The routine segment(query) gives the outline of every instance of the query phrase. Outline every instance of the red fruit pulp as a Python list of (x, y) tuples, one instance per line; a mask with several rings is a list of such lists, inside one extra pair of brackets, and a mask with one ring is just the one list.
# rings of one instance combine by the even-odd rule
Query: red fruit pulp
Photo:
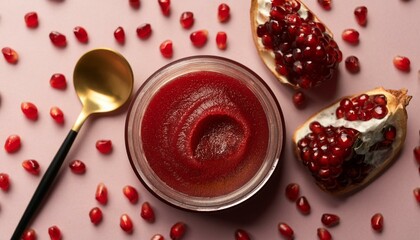
[(89, 217), (91, 222), (96, 225), (100, 223), (101, 222), (103, 217), (102, 210), (100, 208), (96, 207), (95, 207), (91, 209), (89, 213)]
[(122, 230), (128, 233), (132, 233), (134, 228), (133, 223), (131, 219), (128, 214), (122, 214), (120, 218), (120, 226)]
[(326, 10), (331, 10), (331, 8), (332, 0), (317, 0), (321, 7)]
[(159, 49), (163, 57), (168, 58), (172, 58), (173, 54), (173, 44), (171, 40), (165, 40), (160, 44)]
[(25, 23), (28, 28), (34, 28), (38, 27), (39, 23), (37, 12), (28, 12), (24, 17)]
[(62, 238), (61, 230), (58, 227), (54, 225), (49, 228), (48, 229), (48, 233), (50, 237), (51, 240), (61, 240)]
[(139, 38), (144, 40), (149, 38), (150, 37), (152, 33), (152, 29), (150, 24), (148, 23), (146, 23), (142, 25), (138, 27), (137, 27), (136, 31), (137, 35)]
[(297, 208), (302, 214), (307, 215), (310, 213), (311, 209), (311, 207), (306, 197), (304, 196), (300, 196), (296, 201), (296, 206)]
[(119, 26), (114, 32), (114, 37), (119, 44), (124, 44), (125, 42), (125, 32), (123, 27)]
[(82, 174), (86, 172), (86, 166), (84, 162), (80, 160), (74, 160), (69, 163), (69, 167), (73, 173), (78, 174)]
[(143, 219), (151, 223), (155, 221), (155, 216), (154, 211), (149, 202), (144, 202), (141, 207), (141, 214), (140, 214)]
[(27, 159), (29, 160), (24, 160), (22, 163), (22, 167), (28, 172), (34, 175), (38, 175), (40, 171), (40, 167), (39, 162), (33, 159)]
[(332, 240), (332, 236), (331, 234), (327, 229), (323, 228), (318, 228), (317, 231), (317, 235), (319, 239), (320, 240)]
[(351, 73), (358, 73), (360, 70), (360, 66), (359, 59), (355, 56), (348, 56), (345, 60), (345, 66), (347, 70)]
[(22, 240), (35, 240), (37, 239), (37, 235), (35, 231), (36, 230), (30, 229), (29, 229), (25, 231), (22, 236)]
[(373, 118), (380, 119), (384, 118), (388, 112), (387, 106), (386, 108), (387, 101), (385, 96), (381, 94), (373, 95), (369, 96), (365, 94), (362, 94), (351, 99), (345, 98), (341, 101), (339, 106), (336, 111), (336, 116), (338, 119), (343, 118), (349, 121), (353, 121), (360, 120), (365, 121), (369, 120)]
[(372, 229), (378, 232), (381, 232), (383, 230), (384, 218), (382, 214), (381, 213), (377, 213), (373, 215), (371, 219), (371, 225)]
[(292, 240), (294, 237), (294, 232), (293, 230), (288, 224), (284, 223), (279, 223), (278, 225), (278, 229), (281, 235), (285, 238), (289, 240)]
[(393, 62), (394, 66), (399, 70), (406, 72), (410, 71), (410, 66), (411, 64), (410, 59), (404, 56), (396, 56), (395, 58), (394, 56)]
[(98, 151), (103, 154), (107, 154), (111, 153), (112, 149), (112, 141), (108, 139), (102, 139), (97, 141), (95, 145), (95, 146)]
[(357, 23), (361, 26), (366, 26), (367, 24), (367, 17), (368, 11), (367, 7), (363, 6), (359, 6), (355, 8), (354, 13)]
[(285, 194), (287, 198), (291, 201), (296, 201), (298, 199), (300, 192), (300, 186), (296, 183), (291, 183), (287, 185), (285, 189)]
[(37, 120), (38, 118), (38, 111), (37, 106), (30, 102), (22, 102), (21, 105), (21, 109), (23, 113), (28, 119), (33, 120)]
[[(420, 187), (418, 187), (413, 190), (413, 194), (415, 198), (415, 199), (420, 205)], [(0, 185), (1, 183), (1, 177), (0, 179)], [(1, 184), (0, 187), (1, 189)]]
[(13, 49), (9, 47), (5, 47), (3, 48), (2, 49), (2, 53), (6, 61), (11, 64), (16, 64), (18, 62), (19, 58), (18, 53)]
[(296, 108), (300, 108), (304, 107), (306, 100), (305, 94), (301, 91), (297, 91), (293, 94), (292, 99), (292, 101), (294, 105)]
[(413, 153), (416, 161), (417, 161), (418, 164), (420, 164), (420, 145), (418, 146), (417, 146), (413, 149)]
[(134, 204), (138, 202), (139, 196), (138, 192), (133, 186), (127, 185), (123, 187), (123, 193), (130, 202)]
[(227, 46), (227, 34), (225, 32), (221, 31), (219, 31), (216, 36), (216, 44), (218, 48), (218, 49), (222, 50), (225, 50)]
[(8, 174), (4, 173), (0, 173), (0, 189), (2, 189), (4, 191), (8, 191), (10, 187), (10, 179)]
[(66, 36), (61, 33), (56, 31), (52, 31), (51, 33), (50, 31), (49, 37), (54, 46), (62, 48), (66, 46), (67, 45), (67, 41)]
[(217, 12), (218, 20), (221, 22), (227, 22), (230, 18), (230, 9), (229, 5), (225, 3), (221, 3), (218, 7), (218, 14)]
[(357, 30), (353, 29), (345, 29), (342, 33), (342, 39), (347, 42), (351, 44), (358, 44), (359, 42), (359, 32)]
[(190, 34), (190, 39), (192, 43), (195, 47), (202, 47), (206, 44), (208, 37), (208, 31), (206, 30), (197, 30), (199, 31), (195, 31)]
[(326, 213), (322, 215), (321, 220), (321, 221), (325, 226), (330, 227), (337, 226), (335, 225), (339, 224), (340, 220), (339, 216), (334, 214)]
[(49, 82), (51, 87), (57, 89), (65, 89), (67, 87), (67, 83), (66, 78), (63, 74), (60, 73), (56, 73), (52, 75)]
[(235, 232), (235, 240), (249, 240), (251, 239), (248, 233), (249, 232), (244, 231), (246, 230), (241, 229), (237, 229)]
[(182, 222), (177, 222), (171, 227), (170, 232), (170, 236), (171, 240), (178, 240), (183, 239), (181, 238), (185, 235), (186, 229), (186, 224)]
[(164, 239), (163, 235), (159, 234), (156, 234), (152, 236), (151, 240), (164, 240)]
[(194, 14), (192, 12), (188, 11), (184, 12), (183, 12), (180, 17), (180, 22), (181, 26), (185, 29), (189, 29), (193, 26), (194, 22)]
[(80, 26), (76, 26), (73, 30), (73, 32), (77, 40), (81, 43), (87, 43), (88, 41), (88, 34), (85, 28), (84, 28)]
[(64, 122), (64, 114), (60, 108), (55, 106), (54, 106), (50, 108), (50, 115), (56, 123), (61, 124), (65, 123)]
[(4, 149), (9, 153), (13, 153), (19, 150), (21, 146), (21, 139), (19, 135), (9, 135), (6, 140), (4, 145)]
[(96, 190), (95, 194), (95, 198), (100, 204), (105, 205), (107, 204), (108, 200), (108, 191), (106, 185), (103, 183), (99, 183)]
[(139, 9), (141, 4), (141, 1), (139, 0), (129, 0), (129, 5), (134, 9)]
[(170, 2), (171, 4), (170, 0), (158, 0), (159, 5), (162, 13), (164, 16), (169, 16), (170, 14)]

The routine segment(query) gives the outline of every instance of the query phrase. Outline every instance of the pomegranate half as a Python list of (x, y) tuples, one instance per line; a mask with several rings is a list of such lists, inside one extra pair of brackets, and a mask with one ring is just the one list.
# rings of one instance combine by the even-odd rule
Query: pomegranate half
[(334, 41), (332, 32), (325, 26), (305, 4), (298, 0), (252, 0), (250, 14), (253, 39), (259, 54), (264, 63), (280, 82), (291, 86), (296, 89), (301, 88), (308, 89), (317, 86), (326, 81), (329, 81), (335, 78), (339, 63), (342, 61), (342, 54), (336, 42)]
[(293, 136), (294, 149), (298, 159), (309, 171), (320, 188), (335, 195), (343, 195), (361, 189), (373, 180), (395, 160), (405, 141), (407, 126), (407, 113), (406, 108), (411, 98), (407, 93), (407, 89), (395, 90), (388, 90), (380, 87), (360, 94), (345, 97), (315, 114), (296, 130)]

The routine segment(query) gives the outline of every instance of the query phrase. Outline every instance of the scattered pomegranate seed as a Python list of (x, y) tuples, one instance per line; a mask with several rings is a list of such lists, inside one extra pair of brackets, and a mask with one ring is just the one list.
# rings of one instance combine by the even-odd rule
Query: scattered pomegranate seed
[(54, 73), (51, 77), (49, 82), (51, 87), (57, 89), (65, 89), (67, 87), (67, 83), (66, 78), (63, 74), (59, 73)]
[(36, 240), (37, 238), (37, 236), (35, 230), (31, 229), (29, 229), (25, 231), (22, 236), (22, 240)]
[(129, 0), (129, 5), (134, 9), (139, 9), (141, 4), (140, 0)]
[(172, 58), (173, 54), (173, 44), (171, 40), (166, 40), (162, 42), (159, 47), (161, 53), (163, 57), (168, 58)]
[(138, 192), (133, 186), (127, 185), (123, 187), (123, 193), (130, 202), (134, 204), (138, 202), (139, 196)]
[(89, 217), (91, 222), (96, 225), (100, 223), (101, 222), (103, 217), (102, 211), (99, 207), (95, 207), (91, 209), (89, 213)]
[(170, 14), (170, 0), (158, 0), (159, 5), (162, 13), (164, 16), (169, 16)]
[(114, 32), (114, 37), (119, 44), (124, 44), (125, 42), (125, 32), (123, 27), (119, 26)]
[(96, 190), (95, 194), (95, 198), (100, 204), (105, 205), (107, 204), (108, 200), (108, 191), (106, 185), (103, 183), (99, 183)]
[(219, 31), (216, 36), (216, 44), (218, 48), (219, 49), (221, 50), (225, 50), (227, 47), (227, 34), (225, 32), (221, 31)]
[(137, 35), (139, 38), (144, 40), (149, 38), (150, 37), (152, 33), (152, 29), (150, 24), (148, 23), (146, 23), (142, 25), (138, 27), (137, 27), (136, 31)]
[(19, 135), (10, 135), (6, 140), (4, 145), (5, 151), (9, 153), (13, 153), (19, 150), (21, 146), (21, 139)]
[(88, 41), (88, 34), (85, 28), (84, 28), (80, 26), (76, 26), (75, 28), (74, 26), (73, 32), (77, 40), (81, 43), (87, 43)]
[(330, 233), (327, 229), (323, 228), (318, 228), (317, 231), (317, 233), (319, 240), (331, 240), (332, 238), (331, 234)]
[(318, 0), (318, 2), (323, 9), (327, 10), (331, 10), (331, 8), (332, 0)]
[(356, 56), (348, 56), (345, 60), (345, 66), (347, 70), (351, 73), (358, 73), (360, 71), (360, 67), (359, 60)]
[(326, 226), (328, 227), (332, 227), (338, 225), (340, 221), (340, 219), (338, 215), (328, 213), (324, 213), (321, 218), (321, 222)]
[(177, 222), (171, 227), (170, 232), (170, 236), (171, 240), (180, 240), (184, 235), (186, 231), (186, 224), (182, 222)]
[(33, 159), (27, 159), (29, 160), (24, 160), (22, 163), (22, 167), (28, 172), (34, 175), (38, 175), (40, 171), (40, 167), (39, 162)]
[(80, 160), (74, 160), (69, 163), (69, 167), (73, 173), (78, 174), (84, 174), (86, 171), (86, 166), (84, 162)]
[(104, 140), (97, 140), (96, 145), (95, 145), (97, 150), (101, 153), (104, 154), (109, 154), (112, 150), (112, 141), (107, 139), (102, 139)]
[(357, 30), (353, 29), (349, 28), (351, 29), (345, 29), (342, 33), (342, 39), (347, 42), (351, 44), (358, 44), (359, 42), (359, 32)]
[(190, 34), (190, 39), (192, 43), (195, 47), (202, 47), (206, 44), (208, 37), (208, 31), (206, 30), (197, 30), (199, 31), (195, 31)]
[(164, 240), (164, 237), (160, 234), (156, 234), (152, 236), (151, 240)]
[(8, 174), (4, 173), (0, 173), (0, 189), (2, 189), (4, 191), (8, 191), (10, 187), (10, 179)]
[(373, 215), (371, 219), (371, 225), (372, 229), (378, 232), (381, 232), (383, 229), (383, 223), (384, 219), (382, 214), (378, 213), (377, 213)]
[(244, 231), (246, 230), (241, 229), (237, 229), (235, 232), (235, 240), (249, 240), (251, 239), (248, 233), (249, 232)]
[(34, 28), (38, 27), (39, 23), (38, 16), (36, 12), (29, 12), (25, 14), (24, 19), (25, 22), (27, 27), (30, 28)]
[(64, 114), (60, 108), (56, 106), (54, 106), (50, 108), (50, 115), (56, 123), (61, 124), (65, 123), (64, 122)]
[(409, 58), (408, 58), (404, 56), (396, 56), (395, 58), (394, 56), (393, 62), (394, 66), (399, 70), (407, 72), (410, 71), (410, 62)]
[(306, 98), (304, 93), (301, 91), (297, 91), (293, 94), (292, 99), (292, 101), (296, 108), (303, 108), (306, 102)]
[(294, 232), (292, 228), (287, 224), (283, 222), (278, 224), (278, 229), (281, 235), (285, 238), (289, 240), (290, 240), (294, 238)]
[(62, 238), (61, 230), (58, 227), (54, 225), (49, 228), (48, 229), (48, 233), (50, 237), (51, 240), (61, 240)]
[[(415, 198), (418, 203), (420, 203), (420, 187), (418, 187), (414, 189), (413, 192)], [(1, 174), (0, 176), (0, 189), (1, 187)]]
[(120, 226), (122, 230), (128, 233), (132, 233), (133, 231), (133, 223), (131, 219), (128, 214), (122, 214), (120, 218)]
[(225, 3), (221, 3), (218, 7), (218, 12), (217, 17), (218, 15), (218, 20), (221, 22), (227, 22), (230, 18), (230, 9), (229, 5)]
[(16, 64), (18, 62), (19, 56), (18, 58), (18, 53), (13, 49), (9, 47), (6, 47), (2, 48), (2, 53), (6, 61), (11, 64)]
[(154, 211), (150, 204), (148, 202), (144, 202), (141, 207), (141, 212), (140, 214), (143, 219), (151, 223), (155, 221), (155, 216)]
[(367, 7), (363, 6), (359, 6), (355, 8), (354, 13), (357, 23), (361, 26), (366, 26), (367, 24), (367, 17), (368, 11)]
[(21, 105), (21, 110), (26, 117), (27, 118), (31, 120), (37, 120), (38, 118), (38, 110), (35, 104), (34, 104), (30, 102), (22, 102)]
[(66, 46), (67, 44), (67, 40), (65, 35), (61, 33), (56, 31), (52, 31), (51, 33), (50, 31), (49, 37), (54, 46), (62, 48)]
[(194, 14), (192, 12), (188, 11), (184, 12), (183, 12), (180, 17), (180, 22), (181, 26), (185, 29), (189, 29), (193, 26), (194, 22)]
[(299, 184), (295, 183), (290, 183), (286, 186), (285, 190), (285, 194), (287, 198), (291, 201), (296, 201), (298, 199), (300, 192), (300, 188)]
[(413, 149), (413, 153), (416, 161), (417, 161), (418, 164), (420, 164), (420, 145), (418, 146), (417, 146)]
[(296, 200), (296, 204), (297, 208), (302, 214), (306, 215), (310, 213), (311, 208), (309, 203), (305, 196), (301, 196)]

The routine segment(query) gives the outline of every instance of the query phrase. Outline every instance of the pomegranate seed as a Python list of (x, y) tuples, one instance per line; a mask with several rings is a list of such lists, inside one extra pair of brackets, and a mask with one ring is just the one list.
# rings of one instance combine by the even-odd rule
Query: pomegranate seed
[(294, 238), (294, 232), (292, 228), (287, 224), (283, 222), (278, 224), (278, 229), (281, 235), (285, 238), (290, 240)]
[(393, 62), (394, 66), (399, 70), (407, 72), (410, 71), (410, 62), (409, 58), (408, 58), (404, 56), (396, 56), (395, 58), (394, 56)]
[(331, 234), (330, 233), (327, 229), (323, 228), (318, 228), (317, 231), (317, 233), (319, 240), (331, 240), (332, 238)]
[(95, 198), (100, 204), (105, 205), (107, 204), (108, 200), (108, 191), (106, 185), (103, 183), (99, 183), (96, 190), (95, 197)]
[(6, 61), (11, 64), (16, 64), (18, 62), (19, 56), (18, 58), (18, 53), (13, 49), (9, 47), (6, 47), (2, 48), (2, 53)]
[(129, 5), (134, 9), (139, 9), (141, 4), (140, 0), (129, 0)]
[(123, 188), (123, 193), (130, 202), (134, 204), (137, 203), (138, 199), (139, 199), (139, 195), (137, 191), (133, 186), (128, 185), (124, 187)]
[(413, 153), (416, 161), (417, 161), (418, 164), (420, 164), (420, 145), (418, 146), (417, 146), (413, 149)]
[(133, 223), (131, 219), (128, 214), (122, 214), (120, 218), (120, 226), (122, 230), (128, 233), (132, 233), (133, 231)]
[(162, 42), (159, 47), (161, 53), (163, 57), (168, 58), (172, 58), (173, 54), (173, 44), (171, 40), (166, 40)]
[(152, 29), (150, 24), (148, 23), (146, 23), (142, 25), (138, 27), (137, 27), (136, 31), (137, 35), (139, 38), (144, 40), (149, 38), (150, 37), (152, 33)]
[(38, 16), (36, 12), (29, 12), (25, 14), (24, 19), (27, 27), (30, 28), (34, 28), (38, 27), (39, 23)]
[(297, 208), (302, 214), (307, 215), (310, 213), (311, 208), (309, 203), (305, 196), (301, 196), (296, 200), (296, 204)]
[(52, 75), (49, 82), (51, 87), (57, 89), (65, 89), (67, 87), (67, 83), (66, 78), (63, 74), (60, 73), (56, 73)]
[(66, 36), (61, 33), (56, 31), (52, 31), (51, 33), (50, 31), (49, 37), (54, 46), (62, 48), (66, 46), (67, 44)]
[(69, 167), (73, 173), (78, 174), (84, 174), (86, 171), (86, 166), (84, 162), (80, 160), (74, 160), (69, 163)]
[(19, 150), (21, 146), (21, 139), (19, 135), (10, 135), (6, 140), (4, 145), (5, 151), (9, 153), (13, 153)]
[(96, 225), (100, 223), (101, 222), (103, 217), (102, 211), (99, 207), (95, 207), (91, 209), (89, 213), (89, 217), (91, 222)]
[(4, 191), (8, 191), (10, 187), (10, 179), (8, 174), (4, 173), (0, 173), (0, 189), (2, 189)]
[[(418, 187), (414, 189), (413, 192), (415, 198), (418, 203), (420, 203), (420, 187)], [(0, 179), (0, 189), (1, 187), (1, 177)]]
[(378, 213), (377, 213), (373, 215), (371, 219), (371, 225), (372, 229), (378, 232), (381, 232), (383, 229), (383, 223), (384, 219), (382, 214)]
[(218, 20), (221, 22), (227, 22), (230, 18), (230, 6), (225, 3), (223, 3), (218, 6)]
[(164, 240), (164, 237), (160, 234), (156, 234), (152, 236), (151, 240)]
[(169, 16), (170, 14), (170, 0), (158, 0), (159, 5), (162, 13), (164, 16)]
[(171, 227), (170, 232), (170, 238), (173, 240), (177, 240), (181, 239), (184, 235), (186, 231), (186, 224), (182, 222), (177, 222)]
[(298, 108), (303, 108), (305, 104), (306, 100), (305, 94), (301, 91), (296, 91), (293, 95), (292, 97), (292, 101), (295, 107)]
[(202, 47), (206, 44), (208, 37), (208, 31), (206, 30), (197, 30), (199, 31), (195, 31), (190, 34), (190, 39), (192, 43), (195, 47)]
[(353, 29), (345, 29), (342, 33), (342, 39), (347, 42), (353, 44), (357, 44), (359, 41), (359, 32), (357, 30)]
[(235, 240), (249, 240), (251, 239), (249, 235), (245, 230), (241, 229), (237, 229), (235, 232)]
[(221, 50), (225, 50), (227, 47), (227, 34), (225, 32), (221, 31), (219, 31), (216, 36), (216, 44), (218, 48), (219, 49)]
[(360, 71), (360, 67), (359, 60), (356, 56), (348, 56), (345, 61), (345, 66), (347, 70), (351, 73), (358, 73)]
[(88, 34), (85, 28), (84, 28), (80, 26), (76, 26), (73, 30), (73, 32), (77, 40), (81, 43), (87, 43), (88, 41)]
[(61, 240), (62, 238), (61, 230), (58, 227), (54, 225), (55, 226), (51, 226), (48, 230), (48, 234), (49, 234), (51, 240)]
[(35, 230), (31, 229), (29, 229), (25, 231), (22, 236), (22, 240), (36, 240), (37, 238), (37, 236)]
[(22, 163), (22, 167), (28, 172), (34, 175), (38, 175), (40, 171), (40, 167), (39, 163), (36, 160), (32, 159), (27, 159), (29, 160), (24, 160)]
[(340, 219), (338, 215), (328, 213), (324, 213), (321, 218), (321, 222), (326, 226), (328, 227), (332, 227), (338, 225), (340, 221)]
[(295, 183), (290, 183), (286, 186), (285, 190), (285, 194), (287, 198), (291, 201), (296, 201), (298, 199), (300, 191), (300, 187), (299, 184)]
[(50, 115), (56, 123), (61, 124), (65, 123), (64, 122), (64, 114), (60, 108), (55, 106), (54, 106), (50, 108)]
[(323, 9), (327, 10), (331, 10), (331, 6), (332, 0), (318, 0), (318, 2)]
[(96, 145), (95, 145), (97, 150), (101, 153), (104, 154), (109, 154), (112, 150), (112, 141), (107, 139), (102, 139), (104, 140), (97, 140)]
[(123, 28), (124, 27), (119, 26), (114, 32), (114, 37), (119, 44), (124, 44), (125, 42), (125, 32)]
[(155, 216), (154, 211), (150, 204), (148, 202), (144, 202), (141, 207), (141, 212), (140, 214), (143, 219), (151, 223), (155, 221)]
[(194, 14), (192, 12), (188, 11), (184, 12), (183, 12), (180, 17), (180, 22), (181, 26), (185, 29), (189, 29), (193, 26), (194, 22)]
[(30, 102), (22, 102), (21, 105), (21, 109), (23, 113), (26, 117), (27, 118), (31, 120), (37, 120), (38, 116), (38, 111), (37, 106)]
[(368, 11), (367, 7), (363, 6), (359, 6), (355, 8), (354, 13), (357, 23), (361, 26), (366, 26), (367, 24), (367, 17)]

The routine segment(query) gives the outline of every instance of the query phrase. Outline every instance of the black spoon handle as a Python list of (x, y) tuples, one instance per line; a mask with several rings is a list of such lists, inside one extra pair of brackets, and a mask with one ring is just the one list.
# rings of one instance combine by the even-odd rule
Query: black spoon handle
[(29, 203), (14, 232), (12, 236), (11, 240), (19, 240), (26, 229), (32, 218), (41, 204), (43, 199), (47, 194), (49, 189), (52, 185), (59, 171), (61, 166), (65, 159), (76, 137), (78, 132), (71, 130), (70, 131), (56, 154), (42, 178)]

